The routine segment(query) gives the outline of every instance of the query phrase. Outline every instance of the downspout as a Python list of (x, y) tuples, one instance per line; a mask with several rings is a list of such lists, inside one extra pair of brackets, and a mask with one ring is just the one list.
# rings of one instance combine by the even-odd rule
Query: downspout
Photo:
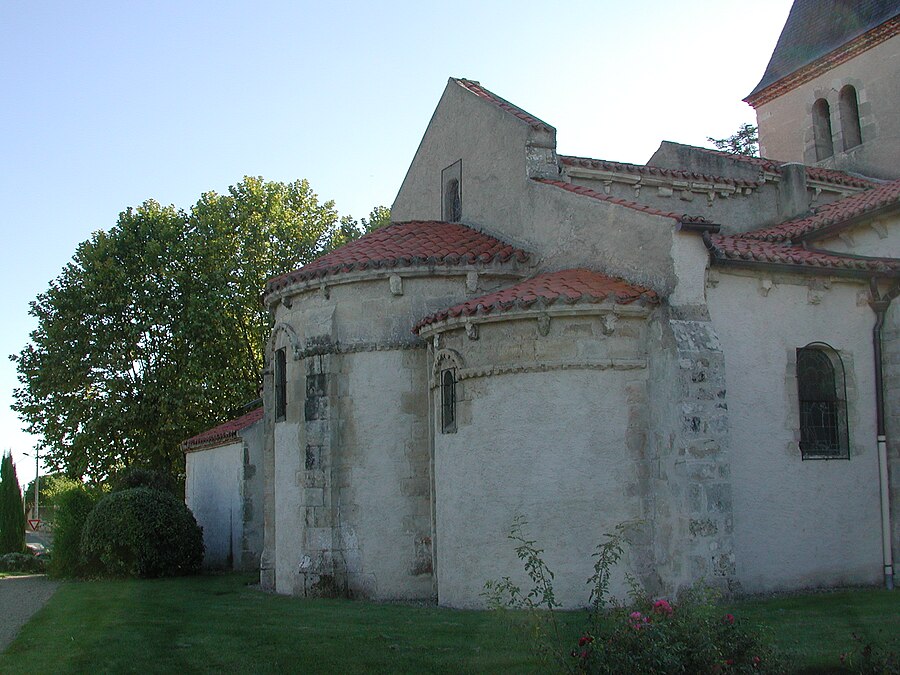
[(881, 511), (884, 576), (885, 589), (890, 590), (894, 589), (891, 531), (889, 478), (888, 466), (884, 406), (882, 330), (890, 303), (896, 292), (896, 288), (882, 297), (878, 291), (877, 280), (873, 278), (871, 282), (872, 298), (870, 305), (877, 316), (873, 331), (873, 340), (876, 398), (877, 442)]

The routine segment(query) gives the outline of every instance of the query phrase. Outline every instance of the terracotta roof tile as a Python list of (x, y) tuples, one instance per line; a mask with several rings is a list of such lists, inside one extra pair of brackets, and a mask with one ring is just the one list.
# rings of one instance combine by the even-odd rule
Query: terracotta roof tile
[(785, 222), (781, 224), (744, 233), (740, 237), (777, 242), (795, 241), (837, 224), (896, 203), (900, 200), (900, 178), (875, 188), (818, 207), (813, 215)]
[(657, 303), (659, 299), (654, 291), (596, 272), (585, 269), (570, 269), (557, 272), (545, 273), (496, 292), (457, 305), (425, 317), (412, 330), (417, 333), (426, 326), (451, 318), (498, 313), (515, 308), (528, 308), (534, 305), (545, 306), (561, 303), (567, 304), (584, 303), (600, 303), (609, 299), (617, 304), (644, 303)]
[(900, 272), (900, 260), (892, 258), (881, 258), (844, 255), (816, 250), (809, 250), (800, 245), (757, 240), (738, 235), (711, 235), (705, 239), (715, 259), (727, 261), (753, 263), (772, 263), (807, 268), (817, 268), (840, 271)]
[(645, 165), (640, 165), (581, 157), (560, 155), (559, 159), (565, 165), (617, 172), (621, 172), (644, 175), (660, 176), (669, 178), (735, 185), (741, 187), (759, 187), (763, 181), (757, 181), (731, 178)]
[(492, 103), (499, 108), (513, 115), (519, 119), (524, 121), (536, 129), (553, 132), (553, 127), (513, 104), (481, 86), (479, 82), (460, 78), (451, 78), (461, 86), (476, 95)]
[(538, 178), (533, 178), (534, 181), (560, 188), (573, 193), (599, 200), (612, 203), (632, 209), (640, 211), (653, 215), (671, 218), (677, 220), (681, 220), (682, 216), (672, 212), (667, 212), (640, 204), (635, 202), (598, 192), (589, 188), (557, 180)]
[(248, 427), (262, 419), (263, 415), (263, 408), (259, 407), (239, 417), (224, 423), (201, 433), (187, 440), (182, 443), (182, 449), (191, 449), (204, 445), (217, 443), (237, 436), (238, 432)]
[(348, 243), (293, 272), (273, 278), (267, 282), (265, 292), (270, 293), (295, 283), (342, 273), (372, 269), (387, 269), (425, 265), (450, 266), (511, 261), (524, 262), (530, 257), (528, 253), (488, 235), (461, 224), (435, 221), (409, 221), (386, 226)]

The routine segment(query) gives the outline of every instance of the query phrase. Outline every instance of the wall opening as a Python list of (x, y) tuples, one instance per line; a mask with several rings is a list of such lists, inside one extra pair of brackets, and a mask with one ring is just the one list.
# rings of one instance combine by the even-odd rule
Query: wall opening
[(833, 156), (834, 152), (833, 146), (830, 107), (828, 103), (823, 97), (815, 101), (812, 109), (816, 160), (820, 161), (829, 157)]
[(286, 414), (286, 395), (287, 391), (286, 382), (286, 351), (284, 347), (275, 351), (274, 368), (274, 385), (275, 407), (275, 422), (284, 421)]
[(456, 383), (453, 370), (448, 369), (441, 372), (441, 433), (452, 433), (456, 431)]
[(442, 182), (442, 198), (441, 219), (446, 222), (460, 222), (462, 219), (462, 182), (461, 159), (443, 170), (441, 178)]
[(841, 126), (843, 145), (843, 150), (847, 150), (862, 144), (858, 104), (858, 98), (856, 89), (851, 85), (846, 85), (841, 89), (839, 97), (839, 107), (841, 119)]

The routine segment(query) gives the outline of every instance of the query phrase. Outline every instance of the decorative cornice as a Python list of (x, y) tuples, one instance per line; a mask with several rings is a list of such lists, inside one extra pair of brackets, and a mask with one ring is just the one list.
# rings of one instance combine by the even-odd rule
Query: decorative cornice
[[(478, 378), (517, 373), (545, 372), (563, 370), (605, 370), (628, 371), (646, 369), (647, 363), (645, 359), (604, 359), (602, 360), (567, 361), (559, 360), (555, 361), (527, 362), (513, 364), (478, 366), (458, 370), (456, 376), (458, 381)], [(432, 377), (431, 388), (437, 386), (436, 379)]]
[(754, 95), (750, 95), (743, 100), (755, 108), (769, 102), (817, 77), (843, 63), (889, 39), (900, 32), (900, 17), (896, 17), (889, 20), (809, 64), (778, 80)]
[(389, 351), (419, 349), (426, 349), (427, 343), (422, 340), (399, 340), (387, 342), (378, 342), (365, 341), (350, 343), (333, 342), (316, 344), (308, 342), (306, 347), (294, 350), (294, 359), (299, 360), (314, 356), (344, 354), (379, 351)]

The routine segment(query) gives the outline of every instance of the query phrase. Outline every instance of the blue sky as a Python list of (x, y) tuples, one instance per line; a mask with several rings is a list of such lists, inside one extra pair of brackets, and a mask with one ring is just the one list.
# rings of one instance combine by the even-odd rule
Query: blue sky
[(248, 174), (283, 181), (306, 178), (322, 200), (333, 199), (340, 213), (363, 217), (377, 204), (390, 205), (449, 76), (471, 78), (556, 127), (560, 153), (644, 163), (663, 139), (706, 146), (705, 136), (726, 137), (745, 121), (755, 121), (752, 109), (740, 101), (758, 83), (790, 8), (791, 0), (642, 0), (632, 3), (575, 0), (567, 3), (458, 0), (452, 3), (404, 2), (209, 1), (81, 2), (8, 0), (0, 4), (0, 231), (3, 235), (0, 308), (0, 449), (13, 449), (22, 484), (34, 477), (34, 462), (23, 457), (34, 445), (9, 407), (16, 382), (14, 366), (4, 356), (21, 351), (35, 325), (27, 314), (29, 301), (44, 290), (91, 232), (113, 226), (120, 211), (150, 198), (188, 208), (205, 191), (222, 192)]

